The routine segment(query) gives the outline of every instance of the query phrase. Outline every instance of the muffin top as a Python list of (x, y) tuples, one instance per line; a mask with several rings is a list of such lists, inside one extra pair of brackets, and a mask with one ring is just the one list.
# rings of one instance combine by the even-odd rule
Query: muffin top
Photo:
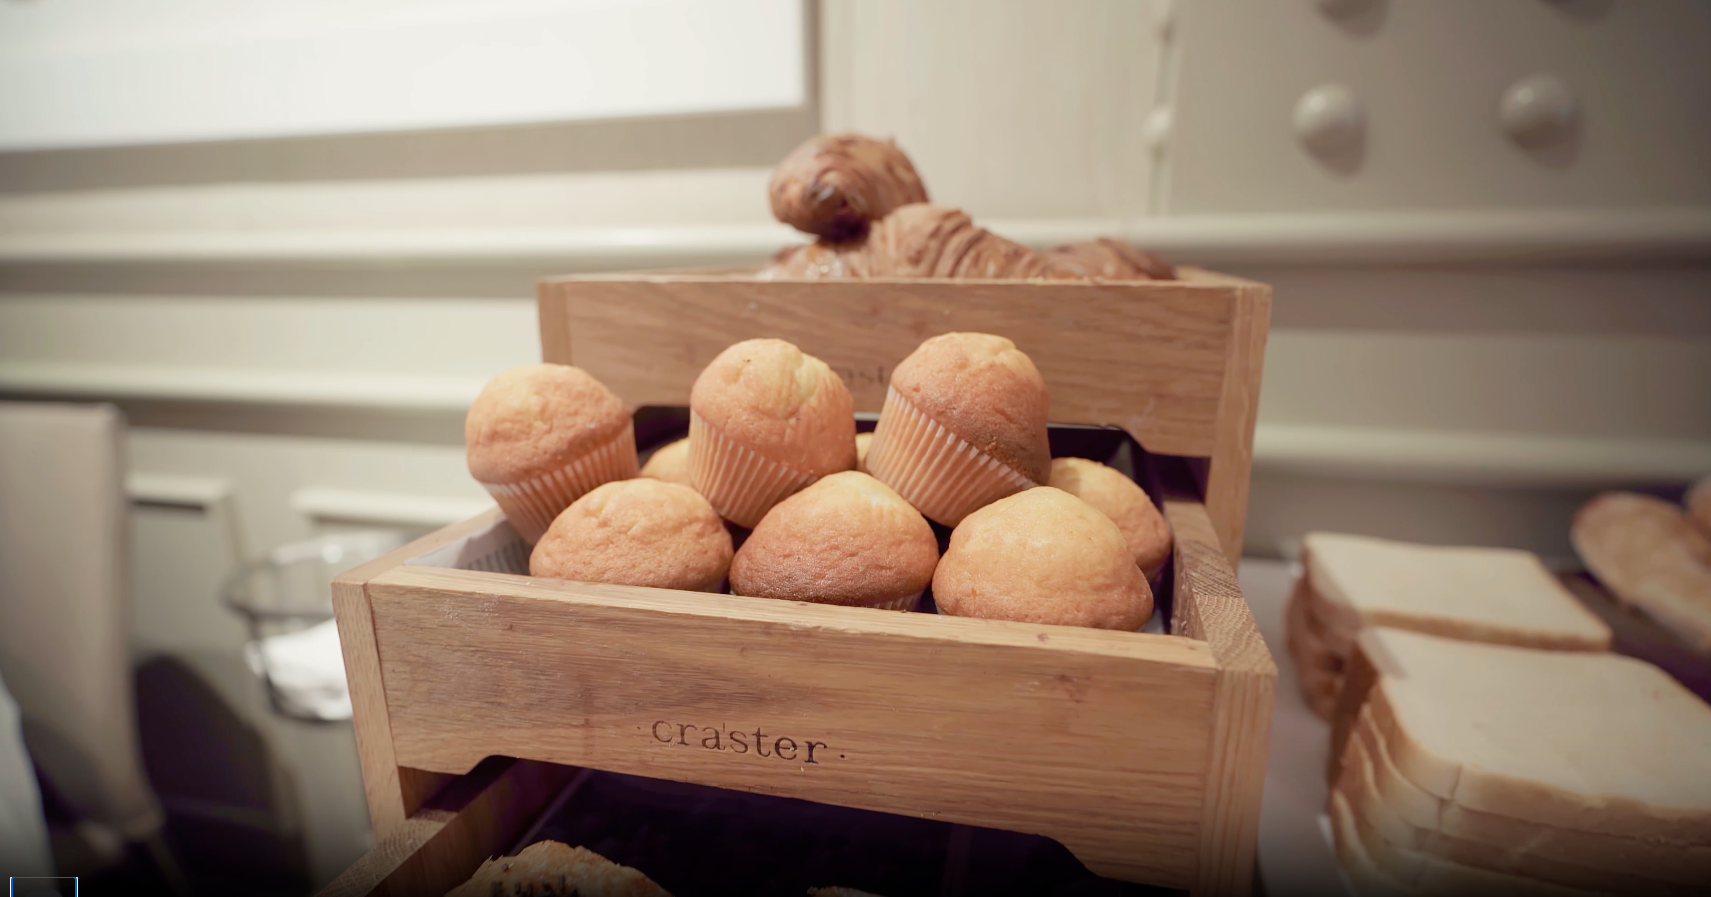
[(856, 450), (856, 470), (866, 473), (866, 457), (873, 438), (872, 431), (863, 433), (858, 433), (855, 438)]
[(836, 604), (860, 604), (918, 594), (931, 582), (938, 559), (937, 540), (928, 522), (892, 489), (865, 473), (846, 471), (823, 478), (773, 507), (746, 539), (730, 568), (731, 587), (733, 594)]
[(920, 411), (968, 443), (1036, 483), (1044, 484), (1049, 479), (1051, 462), (1047, 433), (1048, 396), (1042, 377), (1029, 358), (1004, 337), (978, 333), (948, 333), (928, 339), (893, 370), (889, 384)]
[(733, 554), (731, 536), (707, 500), (687, 486), (645, 478), (608, 482), (587, 493), (562, 512), (535, 547), (530, 558), (530, 575), (570, 580), (705, 591), (717, 588), (727, 573)]
[(639, 475), (686, 486), (690, 485), (689, 468), (688, 439), (683, 438), (657, 448), (649, 458), (648, 462), (641, 469)]
[(1049, 485), (1082, 499), (1115, 522), (1122, 533), (1137, 563), (1149, 579), (1157, 573), (1172, 550), (1173, 538), (1168, 524), (1147, 495), (1133, 480), (1113, 468), (1092, 460), (1080, 458), (1059, 458), (1052, 461)]
[(961, 616), (1134, 631), (1139, 629), (1152, 614), (1152, 594), (1117, 525), (1084, 501), (1053, 487), (1037, 487), (1000, 500), (969, 515), (955, 530), (933, 578), (934, 597), (940, 612)]
[(513, 483), (563, 465), (616, 436), (625, 427), (631, 426), (631, 417), (618, 397), (585, 371), (575, 367), (556, 364), (535, 364), (512, 368), (489, 381), (472, 404), (466, 416), (465, 431), (468, 466), (473, 477), (481, 482), (502, 484)]
[(706, 367), (692, 386), (690, 408), (725, 436), (774, 461), (816, 477), (852, 469), (855, 463), (853, 404), (845, 384), (823, 361), (807, 354), (788, 342), (774, 338), (742, 341), (727, 348)]

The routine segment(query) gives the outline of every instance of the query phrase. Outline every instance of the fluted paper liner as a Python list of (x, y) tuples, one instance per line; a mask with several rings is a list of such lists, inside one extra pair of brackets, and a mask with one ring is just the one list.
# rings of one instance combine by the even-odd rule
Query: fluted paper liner
[(867, 467), (870, 474), (889, 486), (927, 518), (954, 528), (969, 513), (995, 501), (1039, 484), (975, 447), (920, 411), (893, 388), (889, 388), (867, 457)]
[(690, 477), (693, 485), (723, 518), (751, 530), (775, 504), (816, 481), (818, 477), (765, 457), (753, 450), (730, 439), (692, 410), (690, 421)]
[(559, 514), (578, 498), (604, 483), (638, 477), (639, 469), (633, 426), (628, 423), (612, 439), (556, 470), (512, 484), (483, 483), (520, 536), (531, 544), (538, 542)]
[(868, 607), (885, 610), (904, 611), (912, 611), (923, 594), (924, 590), (901, 598), (878, 602), (855, 605), (852, 606)]

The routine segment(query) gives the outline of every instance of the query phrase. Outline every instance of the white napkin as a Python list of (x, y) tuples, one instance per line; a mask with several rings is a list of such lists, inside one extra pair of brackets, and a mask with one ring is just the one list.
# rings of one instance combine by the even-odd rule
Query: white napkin
[(352, 716), (352, 708), (335, 621), (329, 619), (310, 628), (249, 643), (245, 647), (246, 662), (256, 675), (270, 677), (282, 706), (293, 714), (320, 720), (349, 720)]

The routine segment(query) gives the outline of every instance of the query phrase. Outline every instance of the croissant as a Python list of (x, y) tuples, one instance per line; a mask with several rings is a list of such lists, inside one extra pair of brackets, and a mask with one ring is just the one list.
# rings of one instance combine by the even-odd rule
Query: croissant
[(894, 143), (854, 134), (835, 134), (813, 137), (790, 153), (776, 168), (769, 185), (770, 205), (777, 220), (834, 242), (858, 238), (867, 232), (869, 225), (901, 206), (928, 201), (926, 189), (907, 156)]

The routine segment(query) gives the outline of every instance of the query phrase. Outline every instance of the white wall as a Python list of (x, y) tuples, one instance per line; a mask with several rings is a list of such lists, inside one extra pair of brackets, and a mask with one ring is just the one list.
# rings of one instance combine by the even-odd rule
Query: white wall
[[(1038, 243), (1114, 232), (1275, 285), (1276, 301), (1256, 447), (1250, 550), (1274, 554), (1307, 527), (1345, 528), (1431, 539), (1524, 545), (1562, 555), (1567, 516), (1590, 489), (1619, 484), (1666, 486), (1711, 469), (1711, 129), (1711, 29), (1695, 0), (1603, 4), (1396, 0), (1340, 25), (1309, 3), (828, 0), (807, 9), (818, 38), (809, 107), (691, 117), (177, 145), (0, 153), (0, 392), (120, 400), (133, 419), (132, 458), (140, 496), (225, 494), (244, 552), (329, 529), (371, 524), (421, 529), (457, 517), (484, 501), (461, 464), (461, 411), (486, 376), (536, 356), (531, 280), (542, 274), (643, 266), (757, 261), (792, 235), (769, 219), (763, 191), (770, 164), (822, 125), (894, 135), (915, 157), (936, 199), (965, 207), (996, 230)], [(238, 637), (208, 588), (230, 559), (219, 513), (167, 516), (145, 501), (137, 515), (139, 546), (176, 554), (140, 568), (138, 603), (183, 625), (139, 629), (138, 646), (196, 657), (210, 676), (237, 677)], [(360, 849), (363, 812), (342, 735), (298, 732), (268, 721), (258, 696), (238, 681), (227, 692), (278, 740), (311, 809), (316, 869), (328, 874)], [(1584, 116), (1576, 150), (1535, 155), (1511, 145), (1494, 124), (1497, 95), (1512, 78), (1551, 69), (1580, 91)], [(1288, 115), (1302, 90), (1335, 79), (1368, 99), (1368, 145), (1352, 170), (1324, 165), (1293, 143)]]

